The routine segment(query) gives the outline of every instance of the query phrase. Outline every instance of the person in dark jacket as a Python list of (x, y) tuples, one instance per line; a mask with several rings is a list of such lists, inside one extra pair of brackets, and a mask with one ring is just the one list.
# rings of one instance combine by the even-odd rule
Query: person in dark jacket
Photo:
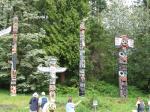
[(136, 104), (137, 110), (137, 112), (140, 112), (140, 106), (141, 98), (139, 97), (138, 96)]
[(48, 97), (47, 98), (45, 92), (43, 92), (41, 93), (42, 97), (39, 98), (39, 102), (38, 102), (40, 107), (41, 107), (42, 112), (46, 112), (45, 108), (44, 107), (46, 104), (47, 103), (49, 102)]
[(148, 112), (150, 112), (150, 97), (149, 95), (148, 106)]
[(30, 112), (38, 112), (38, 94), (35, 92), (32, 96), (32, 98), (31, 98), (29, 103), (30, 107)]
[(144, 112), (145, 108), (145, 104), (143, 100), (141, 100), (140, 105), (140, 112)]

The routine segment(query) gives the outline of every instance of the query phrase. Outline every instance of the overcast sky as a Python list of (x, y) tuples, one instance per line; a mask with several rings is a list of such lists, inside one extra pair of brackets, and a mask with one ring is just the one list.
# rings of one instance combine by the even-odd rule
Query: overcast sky
[[(139, 1), (140, 0), (118, 0), (118, 2), (119, 1), (120, 1), (125, 5), (130, 6), (134, 4), (134, 2)], [(106, 0), (108, 4), (112, 4), (111, 3), (112, 0)], [(113, 1), (117, 1), (115, 0)], [(143, 1), (141, 0), (140, 1)]]
[(130, 6), (136, 1), (138, 0), (122, 0), (124, 4)]

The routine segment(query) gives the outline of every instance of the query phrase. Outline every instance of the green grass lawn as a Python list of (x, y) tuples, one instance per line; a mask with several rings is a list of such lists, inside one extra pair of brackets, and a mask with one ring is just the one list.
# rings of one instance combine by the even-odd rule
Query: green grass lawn
[[(106, 94), (107, 95), (100, 95), (103, 93), (98, 93), (98, 92), (93, 95), (91, 92), (88, 92), (85, 97), (80, 97), (76, 94), (71, 94), (72, 98), (73, 96), (73, 101), (76, 102), (80, 100), (82, 100), (82, 102), (76, 108), (76, 112), (94, 112), (92, 105), (93, 97), (95, 100), (96, 98), (98, 102), (97, 111), (95, 112), (132, 112), (133, 109), (135, 109), (135, 104), (137, 96), (140, 95), (144, 100), (146, 104), (147, 98), (147, 96), (142, 94), (141, 93), (131, 89), (130, 91), (129, 89), (129, 97), (126, 99), (122, 99), (116, 96), (117, 97), (110, 96)], [(19, 94), (16, 96), (11, 97), (8, 91), (0, 90), (0, 112), (29, 112), (29, 107), (28, 109), (29, 104), (28, 104), (31, 97), (31, 95)], [(67, 101), (69, 94), (61, 94), (57, 93), (57, 98), (56, 100), (57, 108), (56, 112), (65, 112), (65, 105)]]

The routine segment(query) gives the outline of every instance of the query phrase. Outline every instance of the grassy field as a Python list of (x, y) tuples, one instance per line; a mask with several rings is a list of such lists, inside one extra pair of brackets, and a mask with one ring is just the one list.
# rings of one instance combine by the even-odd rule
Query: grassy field
[[(130, 89), (129, 92), (129, 97), (126, 99), (121, 99), (118, 97), (112, 97), (106, 94), (107, 95), (101, 95), (101, 93), (96, 93), (94, 96), (93, 94), (89, 92), (85, 97), (79, 97), (78, 95), (74, 94), (72, 94), (73, 98), (73, 101), (76, 102), (80, 100), (82, 100), (82, 102), (76, 108), (76, 112), (94, 112), (92, 105), (93, 98), (97, 100), (98, 102), (97, 111), (95, 112), (132, 112), (133, 109), (135, 109), (135, 104), (137, 96), (139, 96), (139, 95), (143, 98), (146, 103), (147, 99), (147, 96), (137, 91)], [(16, 96), (12, 97), (10, 96), (8, 91), (2, 90), (0, 90), (0, 112), (29, 112), (28, 104), (30, 99), (31, 95), (19, 94)], [(65, 105), (67, 101), (69, 94), (61, 94), (61, 96), (58, 92), (57, 96), (57, 100), (56, 105), (57, 103), (57, 108), (56, 112), (65, 112)]]

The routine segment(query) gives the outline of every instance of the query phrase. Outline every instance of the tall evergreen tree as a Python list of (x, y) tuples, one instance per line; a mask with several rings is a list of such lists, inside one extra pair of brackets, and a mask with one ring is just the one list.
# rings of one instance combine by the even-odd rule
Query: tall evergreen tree
[(47, 15), (48, 15), (47, 24), (44, 24), (44, 29), (46, 30), (47, 36), (44, 40), (43, 38), (43, 46), (47, 53), (50, 55), (56, 56), (59, 60), (60, 66), (67, 66), (70, 73), (75, 74), (77, 75), (79, 66), (79, 25), (82, 19), (87, 16), (88, 11), (89, 13), (88, 0), (81, 0), (83, 1), (77, 0), (46, 0), (45, 6)]
[[(39, 11), (37, 10), (36, 5), (38, 1), (30, 0), (25, 0), (27, 1), (21, 0), (5, 0), (7, 1), (3, 1), (1, 5), (3, 6), (1, 11), (2, 17), (0, 17), (1, 21), (0, 26), (2, 29), (8, 27), (6, 26), (12, 25), (12, 19), (15, 14), (19, 17), (19, 29), (17, 45), (17, 90), (20, 91), (25, 92), (29, 90), (33, 90), (37, 88), (35, 88), (36, 82), (33, 86), (32, 84), (33, 80), (35, 80), (35, 76), (36, 67), (38, 66), (41, 55), (43, 58), (46, 54), (40, 49), (42, 48), (41, 44), (41, 38), (43, 38), (45, 34), (45, 32), (41, 29), (39, 25), (41, 21), (42, 17), (39, 15)], [(7, 83), (7, 88), (9, 87), (10, 73), (10, 66), (7, 62), (12, 59), (11, 58), (11, 50), (12, 36), (10, 35), (11, 36), (6, 36), (0, 37), (0, 47), (2, 52), (0, 56), (1, 64), (0, 63), (1, 73), (1, 84), (6, 85)]]
[[(26, 92), (30, 90), (37, 90), (46, 85), (48, 85), (48, 81), (45, 76), (43, 76), (36, 72), (36, 68), (40, 63), (44, 63), (47, 59), (46, 55), (51, 56), (56, 56), (59, 60), (60, 65), (68, 67), (70, 71), (74, 74), (78, 72), (79, 42), (79, 25), (81, 20), (86, 16), (88, 11), (89, 11), (88, 6), (88, 0), (82, 1), (74, 0), (76, 1), (64, 0), (25, 0), (27, 1), (21, 0), (15, 0), (11, 1), (8, 0), (2, 3), (7, 6), (7, 2), (11, 7), (11, 13), (9, 21), (5, 22), (7, 19), (6, 15), (4, 15), (4, 21), (1, 26), (2, 28), (6, 24), (11, 24), (11, 20), (14, 14), (19, 15), (19, 32), (18, 36), (17, 65), (17, 83), (18, 91), (22, 92)], [(1, 51), (4, 51), (3, 55), (10, 54), (10, 55), (7, 57), (11, 59), (10, 49), (11, 49), (11, 44), (9, 44), (9, 48), (5, 51), (3, 45), (4, 42), (2, 42)], [(9, 79), (9, 70), (10, 68), (8, 64), (7, 65), (8, 70), (6, 74), (8, 81)], [(46, 31), (46, 37), (43, 30), (41, 30), (42, 26)], [(11, 42), (11, 36), (8, 42), (6, 39), (7, 43)], [(9, 59), (3, 59), (2, 55), (2, 62)], [(2, 64), (1, 68), (4, 68)], [(43, 83), (40, 86), (39, 83)], [(3, 81), (2, 83), (7, 84)], [(46, 53), (43, 51), (46, 50)], [(44, 50), (41, 49), (44, 48)]]
[(148, 57), (150, 51), (149, 47), (150, 43), (149, 32), (149, 25), (150, 21), (149, 19), (150, 17), (148, 9), (144, 7), (143, 6), (140, 2), (133, 5), (129, 7), (122, 5), (122, 1), (120, 4), (120, 2), (116, 3), (115, 0), (114, 0), (107, 10), (102, 13), (103, 19), (103, 23), (106, 30), (111, 37), (109, 38), (115, 38), (115, 36), (126, 34), (127, 35), (131, 38), (134, 39), (135, 44), (134, 49), (129, 51), (128, 54), (129, 59), (128, 64), (128, 80), (129, 84), (134, 85), (145, 90), (149, 90), (149, 75), (147, 67), (149, 67), (150, 65), (148, 62), (149, 58)]

